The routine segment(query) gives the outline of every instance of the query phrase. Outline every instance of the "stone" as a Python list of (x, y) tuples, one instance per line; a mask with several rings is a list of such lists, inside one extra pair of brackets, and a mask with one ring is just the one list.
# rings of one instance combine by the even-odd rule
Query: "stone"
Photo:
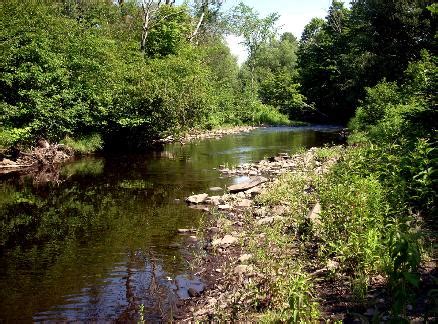
[(194, 233), (196, 233), (196, 229), (178, 229), (177, 232), (181, 234)]
[(321, 206), (318, 201), (309, 213), (307, 217), (311, 222), (315, 224), (319, 224), (320, 223), (319, 216), (321, 212)]
[(194, 195), (187, 198), (186, 200), (188, 203), (197, 204), (203, 203), (207, 198), (208, 196), (208, 194), (204, 193), (202, 194)]
[(189, 288), (188, 289), (188, 294), (191, 298), (195, 297), (199, 297), (200, 296), (200, 292), (199, 292), (195, 289), (191, 287)]
[(194, 243), (198, 242), (198, 238), (195, 236), (190, 236), (189, 235), (188, 240), (190, 243)]
[(221, 239), (216, 239), (212, 241), (212, 245), (213, 247), (224, 246), (230, 245), (235, 243), (239, 240), (237, 238), (230, 235), (226, 235)]
[(257, 171), (251, 170), (253, 171), (249, 171), (249, 175), (252, 176), (256, 176), (258, 174)]
[(252, 258), (252, 254), (242, 254), (238, 259), (239, 262), (242, 263), (243, 263), (251, 259)]
[(209, 191), (215, 192), (216, 191), (220, 191), (224, 189), (220, 187), (212, 187), (208, 189), (210, 190)]
[(274, 216), (270, 217), (266, 217), (261, 219), (257, 221), (257, 225), (266, 225), (271, 224), (276, 221), (279, 221), (285, 219), (284, 217), (280, 216)]
[(262, 188), (257, 186), (255, 187), (254, 187), (245, 191), (245, 194), (249, 195), (250, 197), (254, 197), (259, 194), (261, 193), (262, 189)]
[(222, 205), (218, 205), (218, 209), (221, 210), (230, 210), (231, 208), (232, 207), (228, 204), (224, 204)]
[(16, 165), (17, 163), (11, 160), (5, 158), (0, 162), (4, 165)]
[(205, 202), (216, 206), (222, 204), (223, 202), (223, 198), (222, 200), (221, 196), (212, 196), (208, 197), (205, 201)]
[(241, 191), (245, 191), (261, 184), (268, 181), (268, 179), (264, 177), (260, 176), (256, 176), (258, 177), (254, 177), (247, 181), (234, 185), (228, 187), (228, 190), (232, 193), (236, 193)]
[(242, 207), (247, 208), (245, 207), (250, 207), (252, 203), (252, 201), (248, 199), (244, 199), (240, 201), (239, 201), (237, 205), (238, 207)]
[(287, 208), (286, 206), (279, 205), (272, 207), (272, 212), (275, 216), (276, 215), (280, 216), (286, 213), (288, 209)]
[(333, 271), (339, 268), (339, 262), (332, 260), (330, 260), (328, 261), (326, 266), (327, 270), (332, 271)]
[(248, 275), (252, 273), (253, 267), (250, 265), (239, 265), (234, 268), (234, 273), (238, 275)]

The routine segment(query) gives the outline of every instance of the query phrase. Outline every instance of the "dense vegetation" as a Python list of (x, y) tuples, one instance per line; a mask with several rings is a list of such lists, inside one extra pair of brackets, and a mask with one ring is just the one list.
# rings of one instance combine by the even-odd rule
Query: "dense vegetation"
[[(437, 281), (425, 266), (427, 261), (436, 258), (436, 200), (438, 153), (437, 148), (437, 112), (436, 91), (437, 87), (436, 28), (437, 6), (428, 1), (381, 1), (366, 0), (352, 2), (349, 10), (342, 3), (334, 1), (325, 20), (315, 18), (305, 28), (298, 51), (299, 77), (302, 92), (314, 108), (316, 115), (333, 120), (350, 120), (349, 127), (352, 133), (349, 139), (350, 146), (342, 153), (337, 149), (323, 148), (316, 153), (323, 160), (338, 156), (339, 161), (328, 174), (321, 177), (310, 173), (310, 184), (316, 188), (310, 196), (293, 188), (301, 188), (309, 181), (309, 177), (286, 175), (259, 200), (261, 204), (271, 205), (287, 199), (292, 207), (290, 211), (297, 232), (295, 237), (304, 247), (295, 267), (285, 277), (291, 276), (291, 283), (273, 283), (277, 294), (283, 298), (277, 309), (266, 314), (269, 321), (312, 321), (321, 317), (312, 294), (312, 277), (301, 268), (312, 266), (316, 254), (320, 266), (330, 264), (327, 279), (347, 278), (350, 287), (345, 291), (364, 307), (374, 307), (373, 321), (389, 320), (395, 323), (408, 322), (409, 311), (423, 309), (421, 315), (426, 322), (437, 316), (436, 291), (425, 283)], [(390, 309), (369, 297), (368, 289), (379, 274), (388, 288)], [(308, 203), (321, 203), (320, 220), (308, 231), (306, 216)], [(282, 251), (295, 245), (282, 237), (283, 231), (273, 229), (270, 234)], [(357, 315), (358, 319), (369, 321), (364, 316)]]
[[(275, 108), (262, 104), (241, 81), (237, 64), (224, 41), (224, 28), (219, 20), (218, 5), (211, 5), (207, 2), (193, 11), (186, 5), (158, 4), (151, 1), (145, 1), (150, 7), (140, 6), (133, 2), (122, 2), (115, 4), (110, 1), (79, 2), (70, 1), (25, 2), (8, 0), (0, 4), (1, 25), (0, 108), (1, 113), (0, 146), (8, 147), (20, 144), (33, 144), (36, 138), (45, 138), (51, 141), (59, 141), (68, 136), (75, 140), (83, 140), (97, 135), (102, 137), (106, 146), (130, 145), (137, 148), (150, 144), (152, 140), (171, 134), (176, 134), (194, 127), (208, 128), (230, 124), (286, 124), (289, 120)], [(200, 14), (204, 14), (199, 30), (196, 29)]]

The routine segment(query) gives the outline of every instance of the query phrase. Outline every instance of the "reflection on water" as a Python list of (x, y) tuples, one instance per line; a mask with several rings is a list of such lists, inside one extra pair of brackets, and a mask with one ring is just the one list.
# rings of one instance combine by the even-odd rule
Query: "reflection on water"
[[(178, 144), (166, 145), (163, 150), (144, 155), (114, 156), (84, 159), (68, 164), (52, 175), (47, 170), (33, 176), (3, 176), (0, 181), (0, 320), (24, 321), (65, 320), (138, 320), (139, 305), (143, 305), (146, 319), (154, 321), (169, 315), (177, 298), (187, 298), (188, 285), (196, 289), (202, 285), (196, 278), (187, 278), (188, 266), (183, 256), (185, 250), (177, 247), (183, 238), (175, 234), (177, 228), (197, 227), (201, 212), (187, 207), (179, 201), (190, 194), (204, 192), (210, 187), (227, 185), (239, 179), (219, 179), (219, 173), (212, 169), (222, 164), (233, 165), (262, 159), (280, 152), (295, 152), (298, 148), (320, 145), (336, 139), (335, 127), (303, 127), (299, 128), (272, 128), (260, 129), (247, 134), (228, 136), (218, 140), (207, 140), (182, 146)], [(44, 181), (34, 181), (38, 177)]]

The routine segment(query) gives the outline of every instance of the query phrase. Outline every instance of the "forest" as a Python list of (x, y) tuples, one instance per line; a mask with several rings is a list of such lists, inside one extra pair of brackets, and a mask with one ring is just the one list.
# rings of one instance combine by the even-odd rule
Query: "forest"
[[(314, 18), (306, 26), (299, 40), (290, 32), (279, 33), (279, 13), (264, 16), (243, 2), (228, 11), (222, 10), (222, 2), (207, 0), (179, 5), (171, 1), (98, 0), (92, 1), (59, 0), (37, 1), (6, 0), (0, 4), (0, 153), (6, 156), (11, 152), (31, 147), (41, 138), (53, 143), (64, 143), (79, 151), (88, 152), (112, 150), (145, 150), (161, 138), (183, 134), (193, 129), (211, 129), (239, 125), (296, 125), (304, 123), (340, 124), (349, 128), (348, 145), (344, 152), (323, 148), (319, 153), (324, 159), (341, 154), (337, 163), (327, 175), (312, 180), (323, 212), (318, 234), (298, 235), (303, 246), (317, 241), (317, 260), (336, 260), (340, 264), (336, 271), (349, 278), (350, 289), (360, 302), (364, 300), (371, 281), (377, 274), (385, 276), (390, 298), (390, 318), (394, 323), (407, 322), (407, 308), (422, 294), (423, 260), (436, 261), (437, 232), (436, 203), (438, 150), (437, 145), (437, 25), (438, 5), (430, 0), (352, 0), (350, 4), (333, 0), (325, 18)], [(297, 280), (277, 288), (279, 302), (271, 304), (266, 318), (268, 322), (313, 322), (320, 317), (308, 292), (313, 290), (310, 277), (304, 270), (301, 277), (309, 285), (299, 286)], [(226, 35), (239, 35), (249, 56), (241, 66), (226, 44)], [(287, 197), (298, 194), (291, 189), (302, 185), (303, 179), (281, 178), (279, 190)], [(425, 318), (437, 316), (437, 290), (432, 288)], [(277, 194), (274, 190), (260, 198), (259, 204), (272, 204)], [(295, 219), (298, 229), (302, 224), (302, 219)]]

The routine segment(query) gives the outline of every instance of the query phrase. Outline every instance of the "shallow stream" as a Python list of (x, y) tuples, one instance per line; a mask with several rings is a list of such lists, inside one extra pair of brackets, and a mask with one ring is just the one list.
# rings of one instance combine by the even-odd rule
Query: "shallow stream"
[(169, 144), (161, 150), (142, 155), (111, 156), (84, 158), (65, 165), (54, 173), (29, 176), (0, 175), (0, 321), (64, 321), (103, 320), (122, 321), (137, 320), (141, 308), (146, 321), (157, 321), (168, 315), (179, 298), (187, 298), (187, 288), (202, 286), (198, 279), (190, 276), (190, 265), (186, 257), (187, 252), (183, 237), (177, 234), (177, 228), (192, 228), (198, 226), (203, 212), (186, 207), (184, 198), (194, 193), (208, 192), (209, 187), (224, 187), (236, 182), (238, 178), (221, 178), (215, 168), (223, 164), (230, 166), (255, 161), (284, 152), (293, 153), (302, 147), (307, 148), (338, 141), (339, 127), (331, 126), (261, 128), (248, 133), (194, 142), (185, 145)]

